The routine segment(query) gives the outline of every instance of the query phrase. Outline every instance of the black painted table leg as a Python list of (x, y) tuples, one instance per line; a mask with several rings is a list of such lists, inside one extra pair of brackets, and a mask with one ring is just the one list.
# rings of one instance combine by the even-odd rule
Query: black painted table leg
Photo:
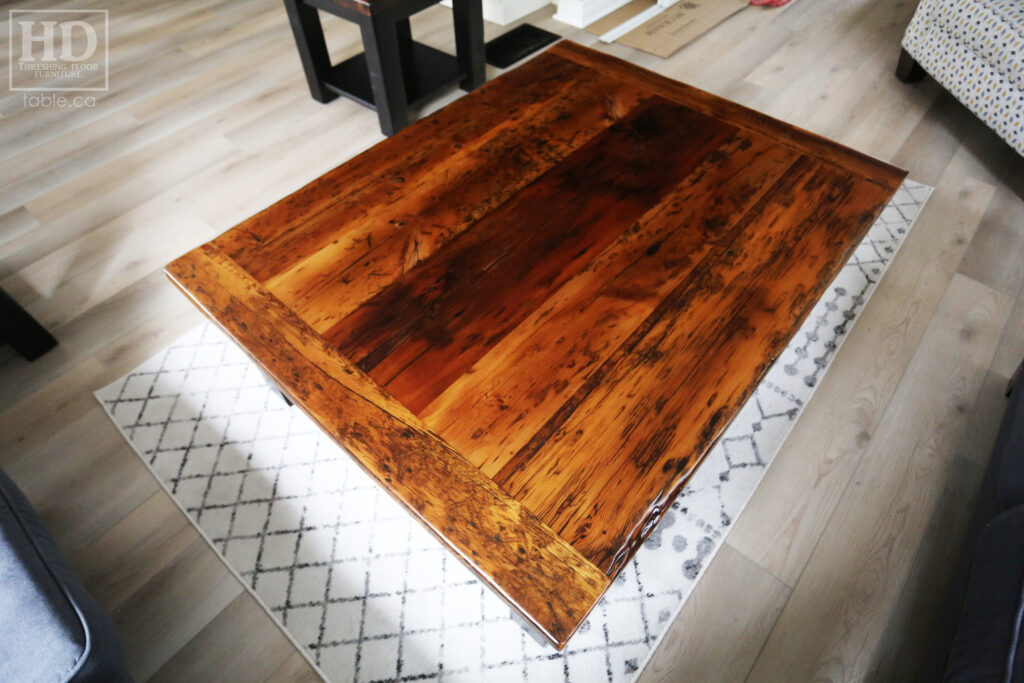
[(0, 288), (0, 337), (9, 344), (21, 355), (28, 360), (34, 360), (53, 348), (57, 343), (53, 337), (13, 299), (4, 291)]
[(453, 0), (453, 14), (457, 55), (460, 68), (466, 75), (459, 84), (463, 90), (470, 91), (483, 84), (486, 80), (483, 32), (482, 0)]
[(285, 5), (295, 39), (300, 58), (312, 96), (318, 102), (325, 103), (334, 100), (338, 95), (327, 88), (324, 83), (331, 69), (331, 63), (324, 37), (321, 23), (316, 9), (299, 0), (283, 0)]
[(896, 75), (899, 80), (906, 83), (916, 82), (922, 80), (926, 74), (925, 70), (919, 64), (905, 49), (901, 49), (900, 55), (896, 70)]
[(382, 131), (386, 136), (391, 136), (409, 124), (409, 114), (404, 80), (398, 27), (394, 21), (381, 17), (372, 17), (369, 21), (361, 22), (362, 36), (371, 87)]
[(410, 19), (407, 17), (396, 22), (396, 31), (403, 76), (408, 79), (410, 75), (415, 74), (416, 66), (413, 50), (413, 43), (412, 39)]

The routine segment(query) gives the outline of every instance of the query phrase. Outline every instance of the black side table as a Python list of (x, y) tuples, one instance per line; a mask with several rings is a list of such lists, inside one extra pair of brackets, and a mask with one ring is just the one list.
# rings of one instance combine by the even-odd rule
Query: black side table
[[(467, 92), (483, 84), (485, 77), (482, 0), (452, 0), (457, 57), (452, 56), (412, 40), (409, 19), (411, 15), (436, 3), (440, 0), (284, 0), (312, 97), (317, 101), (327, 103), (341, 94), (377, 110), (383, 134), (391, 136), (410, 123), (409, 109), (441, 90), (457, 83)], [(336, 65), (331, 65), (317, 9), (359, 24), (365, 52)]]
[(0, 340), (9, 344), (21, 355), (26, 359), (31, 361), (36, 359), (56, 345), (57, 341), (28, 313), (8, 294), (0, 288)]

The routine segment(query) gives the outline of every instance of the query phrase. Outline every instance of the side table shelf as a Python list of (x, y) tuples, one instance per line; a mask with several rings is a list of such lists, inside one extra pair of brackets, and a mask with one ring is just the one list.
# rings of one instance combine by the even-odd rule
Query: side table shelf
[[(412, 42), (412, 58), (407, 64), (403, 64), (402, 74), (408, 106), (414, 107), (440, 92), (460, 82), (466, 74), (460, 68), (456, 58), (441, 51), (420, 43)], [(376, 108), (365, 53), (361, 53), (332, 67), (324, 82), (325, 87), (337, 94), (354, 100), (370, 108)]]

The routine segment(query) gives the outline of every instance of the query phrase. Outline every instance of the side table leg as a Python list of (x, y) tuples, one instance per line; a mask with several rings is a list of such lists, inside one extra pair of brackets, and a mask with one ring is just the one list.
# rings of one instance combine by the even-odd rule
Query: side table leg
[(331, 64), (323, 33), (322, 26), (316, 9), (299, 0), (283, 0), (288, 15), (301, 61), (313, 99), (324, 104), (339, 96), (325, 87), (324, 82), (330, 72)]
[(457, 54), (460, 69), (466, 74), (460, 83), (462, 90), (470, 91), (484, 84), (486, 77), (485, 52), (483, 24), (482, 0), (453, 0), (453, 13)]
[(387, 136), (391, 136), (409, 124), (409, 113), (401, 60), (401, 51), (397, 25), (393, 20), (371, 18), (361, 23), (361, 28), (366, 61), (371, 85), (382, 132)]
[(12, 298), (0, 288), (0, 338), (7, 342), (21, 355), (29, 361), (35, 360), (57, 344), (56, 340), (29, 314)]
[(416, 74), (416, 65), (413, 50), (413, 45), (410, 21), (408, 17), (395, 22), (396, 30), (403, 76), (407, 78), (415, 78)]

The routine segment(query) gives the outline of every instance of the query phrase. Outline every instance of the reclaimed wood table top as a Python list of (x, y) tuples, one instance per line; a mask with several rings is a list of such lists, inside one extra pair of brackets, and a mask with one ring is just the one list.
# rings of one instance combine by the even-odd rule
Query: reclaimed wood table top
[(717, 97), (568, 42), (564, 42), (358, 156), (168, 266), (170, 277), (277, 381), (281, 388), (443, 543), (560, 649), (662, 515), (851, 254), (906, 174), (891, 166)]

